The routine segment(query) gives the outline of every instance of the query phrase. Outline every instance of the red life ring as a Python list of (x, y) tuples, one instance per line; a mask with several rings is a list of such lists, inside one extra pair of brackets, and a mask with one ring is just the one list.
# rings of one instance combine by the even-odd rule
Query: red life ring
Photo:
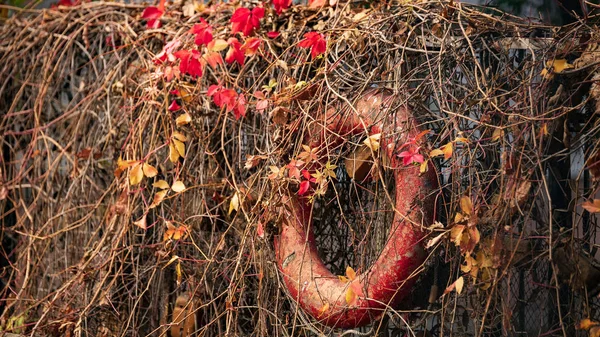
[[(363, 326), (378, 318), (386, 308), (396, 306), (409, 293), (416, 279), (415, 272), (425, 259), (426, 255), (421, 243), (424, 234), (420, 231), (420, 225), (431, 225), (434, 205), (431, 194), (437, 183), (434, 170), (430, 169), (428, 173), (419, 176), (419, 168), (412, 165), (404, 166), (396, 155), (401, 144), (405, 144), (411, 137), (415, 137), (419, 132), (409, 111), (402, 107), (391, 112), (393, 97), (389, 91), (371, 90), (362, 95), (355, 105), (355, 109), (329, 110), (311, 131), (310, 143), (312, 147), (323, 145), (325, 141), (337, 143), (344, 137), (367, 132), (371, 134), (381, 133), (381, 151), (385, 151), (394, 170), (396, 187), (395, 214), (386, 245), (375, 263), (367, 270), (348, 283), (343, 282), (329, 271), (319, 257), (311, 227), (311, 207), (302, 199), (292, 199), (283, 217), (281, 232), (275, 243), (277, 264), (291, 295), (306, 312), (328, 326), (344, 328)], [(350, 303), (345, 299), (351, 287)]]

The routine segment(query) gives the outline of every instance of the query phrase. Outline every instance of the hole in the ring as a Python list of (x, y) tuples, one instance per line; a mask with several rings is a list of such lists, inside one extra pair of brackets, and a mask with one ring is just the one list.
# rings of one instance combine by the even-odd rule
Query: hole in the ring
[(344, 166), (344, 161), (340, 160), (336, 174), (338, 179), (333, 186), (329, 186), (326, 195), (315, 202), (313, 212), (314, 219), (312, 225), (319, 254), (325, 264), (334, 275), (344, 275), (348, 265), (358, 272), (363, 272), (371, 266), (378, 258), (388, 239), (389, 230), (394, 216), (392, 204), (395, 198), (395, 184), (392, 170), (382, 170), (383, 180), (370, 177), (362, 182), (353, 181), (348, 175)]

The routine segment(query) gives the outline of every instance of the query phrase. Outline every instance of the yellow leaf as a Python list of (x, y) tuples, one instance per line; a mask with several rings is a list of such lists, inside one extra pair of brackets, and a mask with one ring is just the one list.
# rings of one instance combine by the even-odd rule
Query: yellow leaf
[(184, 237), (186, 232), (187, 232), (187, 227), (183, 226), (180, 226), (176, 228), (171, 239), (178, 240)]
[(142, 166), (143, 172), (146, 177), (151, 178), (157, 175), (158, 174), (158, 170), (153, 166), (149, 164), (145, 163)]
[(181, 284), (182, 278), (182, 273), (181, 262), (179, 259), (176, 266), (176, 282), (178, 285)]
[(466, 144), (470, 142), (469, 141), (467, 138), (463, 137), (458, 137), (456, 138), (455, 138), (454, 142), (461, 142)]
[(503, 137), (504, 133), (502, 129), (496, 128), (493, 133), (492, 136), (492, 141), (497, 141), (501, 138)]
[(356, 273), (349, 265), (346, 269), (346, 274), (347, 278), (351, 281), (355, 279), (356, 279)]
[(452, 157), (453, 151), (453, 143), (448, 143), (444, 145), (439, 149), (443, 152), (444, 156), (444, 160), (445, 158), (446, 160)]
[(169, 188), (169, 184), (164, 180), (158, 180), (153, 184), (153, 188), (154, 187), (162, 189), (167, 189)]
[(486, 254), (482, 251), (480, 250), (477, 254), (477, 260), (476, 258), (477, 264), (480, 268), (488, 268), (493, 267), (493, 263), (491, 257)]
[(465, 227), (464, 225), (455, 225), (451, 230), (451, 238), (453, 242), (454, 242), (456, 246), (460, 246), (460, 245)]
[(185, 157), (185, 145), (183, 142), (176, 139), (171, 140), (173, 141), (175, 148), (180, 156), (183, 157)]
[(591, 327), (598, 326), (600, 325), (600, 323), (598, 322), (593, 321), (588, 318), (584, 318), (586, 319), (581, 320), (577, 326), (576, 327), (577, 329), (584, 330), (589, 330)]
[(148, 207), (150, 208), (153, 208), (159, 205), (164, 199), (167, 193), (167, 190), (163, 190), (158, 192), (154, 195), (154, 196), (152, 204)]
[(173, 255), (172, 257), (163, 268), (163, 269), (165, 268), (174, 262), (180, 259), (179, 258), (177, 255)]
[(469, 254), (467, 254), (467, 256), (465, 258), (465, 265), (461, 265), (460, 268), (462, 272), (467, 273), (471, 272), (472, 270), (477, 264), (476, 260)]
[(586, 210), (591, 213), (599, 213), (600, 211), (600, 199), (593, 199), (593, 201), (587, 201), (582, 204), (582, 207)]
[(183, 182), (181, 181), (175, 181), (171, 188), (175, 192), (181, 192), (185, 190), (185, 186)]
[(169, 160), (173, 163), (177, 163), (180, 156), (180, 155), (172, 141), (170, 144), (169, 142)]
[(461, 275), (455, 282), (455, 289), (458, 294), (461, 294), (464, 284), (464, 279)]
[(134, 225), (142, 229), (146, 230), (147, 228), (146, 214), (144, 214), (140, 219), (134, 222)]
[(239, 197), (237, 191), (232, 197), (231, 199), (229, 208), (228, 213), (229, 215), (234, 210), (238, 211), (239, 209)]
[(137, 163), (138, 163), (138, 161), (132, 160), (122, 160), (121, 156), (120, 158), (119, 156), (117, 163), (118, 168), (123, 171), (124, 170), (128, 168)]
[(420, 174), (422, 174), (428, 171), (428, 160), (423, 161), (420, 165), (420, 170), (419, 168)]
[(318, 316), (320, 317), (328, 311), (330, 307), (330, 304), (327, 302), (325, 302), (321, 308), (320, 308)]
[(179, 126), (185, 125), (191, 122), (191, 117), (187, 112), (182, 114), (176, 118), (176, 125)]
[(229, 45), (226, 40), (220, 39), (216, 39), (212, 41), (207, 45), (207, 46), (210, 51), (217, 52), (225, 50)]
[(381, 133), (377, 133), (379, 134), (370, 135), (363, 143), (368, 147), (374, 152), (378, 151), (380, 144), (379, 142), (381, 137)]
[(467, 196), (463, 196), (460, 200), (460, 207), (463, 213), (467, 214), (465, 215), (470, 215), (472, 214), (472, 210), (473, 208), (472, 203), (469, 197)]
[(348, 283), (349, 281), (349, 279), (345, 276), (338, 275), (338, 279), (342, 282), (344, 283)]
[(174, 132), (172, 136), (176, 139), (182, 142), (186, 142), (188, 139), (185, 135), (179, 132)]
[(454, 219), (454, 223), (460, 223), (468, 219), (469, 218), (462, 214), (457, 212), (455, 215)]
[(435, 158), (435, 157), (443, 155), (445, 153), (440, 149), (435, 149), (431, 151), (429, 155), (431, 158)]
[(138, 163), (137, 162), (132, 168), (129, 174), (129, 179), (130, 185), (136, 185), (140, 183), (142, 181), (143, 175), (142, 165)]
[(346, 303), (349, 305), (354, 305), (357, 299), (357, 296), (352, 287), (348, 287), (345, 296)]

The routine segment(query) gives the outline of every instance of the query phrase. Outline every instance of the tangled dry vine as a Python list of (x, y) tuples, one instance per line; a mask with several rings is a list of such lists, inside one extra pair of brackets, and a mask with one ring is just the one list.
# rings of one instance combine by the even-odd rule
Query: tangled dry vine
[[(307, 6), (276, 0), (266, 2), (136, 5), (108, 2), (67, 3), (50, 10), (3, 8), (16, 13), (0, 28), (2, 164), (0, 168), (0, 199), (3, 206), (4, 296), (1, 330), (33, 335), (174, 335), (192, 329), (196, 335), (226, 335), (289, 336), (333, 333), (333, 329), (304, 313), (284, 285), (284, 276), (277, 270), (273, 242), (284, 225), (281, 215), (291, 200), (299, 198), (311, 206), (316, 245), (328, 269), (344, 283), (367, 270), (383, 251), (395, 211), (396, 188), (385, 141), (375, 133), (340, 134), (337, 143), (306, 143), (307, 135), (321, 126), (317, 113), (334, 108), (354, 110), (361, 95), (373, 88), (392, 90), (395, 106), (406, 106), (414, 114), (419, 141), (399, 140), (393, 157), (401, 167), (437, 176), (439, 188), (434, 191), (437, 222), (422, 223), (427, 257), (413, 275), (423, 289), (413, 289), (410, 309), (383, 305), (384, 314), (362, 333), (409, 333), (426, 330), (437, 334), (511, 334), (529, 329), (520, 312), (537, 307), (536, 333), (570, 335), (576, 321), (595, 314), (595, 301), (587, 299), (600, 273), (582, 253), (595, 245), (596, 225), (597, 163), (597, 28), (585, 21), (557, 29), (495, 10), (455, 2), (421, 1), (313, 1)], [(321, 312), (333, 309), (323, 302)], [(360, 300), (350, 294), (343, 301)]]

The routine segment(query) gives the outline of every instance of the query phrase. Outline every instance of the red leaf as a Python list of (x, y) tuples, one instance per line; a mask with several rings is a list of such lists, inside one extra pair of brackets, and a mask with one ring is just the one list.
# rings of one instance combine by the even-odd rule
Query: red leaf
[(280, 32), (275, 31), (271, 31), (266, 34), (269, 38), (273, 39), (276, 38), (280, 36)]
[(306, 180), (304, 182), (303, 180), (300, 184), (298, 192), (298, 195), (302, 196), (303, 195), (307, 192), (310, 186), (310, 182)]
[(251, 35), (254, 30), (260, 26), (260, 19), (264, 17), (264, 8), (260, 7), (255, 7), (252, 11), (247, 8), (238, 8), (233, 14), (231, 18), (232, 28), (232, 35), (240, 31), (245, 36)]
[(241, 49), (244, 51), (245, 55), (253, 55), (255, 54), (262, 43), (262, 39), (254, 37), (250, 37), (252, 38), (247, 39)]
[(181, 60), (179, 68), (182, 73), (186, 73), (193, 77), (198, 77), (202, 76), (203, 71), (202, 70), (202, 65), (200, 61), (200, 53), (196, 50), (181, 50), (174, 53), (173, 55)]
[(152, 19), (147, 21), (147, 28), (156, 29), (161, 27), (162, 26), (162, 22), (160, 20), (156, 19)]
[(168, 60), (169, 62), (173, 62), (177, 59), (176, 58), (173, 54), (175, 51), (181, 44), (180, 40), (176, 39), (169, 42), (164, 46), (162, 51), (156, 56), (155, 61), (157, 63), (162, 63)]
[(403, 165), (405, 166), (409, 165), (414, 162), (417, 163), (423, 163), (424, 160), (423, 155), (419, 153), (420, 148), (418, 147), (413, 147), (408, 150), (400, 153), (397, 156), (403, 159)]
[(226, 89), (220, 85), (211, 85), (207, 92), (208, 97), (213, 97), (213, 101), (217, 106), (221, 108), (226, 106), (228, 112), (229, 111), (233, 110), (236, 104), (237, 97), (237, 93), (232, 89)]
[(246, 112), (246, 102), (245, 98), (243, 94), (240, 94), (237, 99), (235, 105), (233, 109), (234, 117), (235, 115), (236, 120), (239, 120), (240, 118), (245, 116)]
[(262, 222), (259, 221), (257, 227), (257, 235), (262, 239), (264, 239), (264, 227), (262, 223)]
[(208, 52), (210, 53), (204, 55), (204, 58), (210, 66), (214, 69), (216, 69), (219, 64), (223, 64), (223, 59), (220, 53), (216, 52)]
[(200, 23), (194, 25), (191, 29), (189, 33), (196, 34), (194, 41), (196, 45), (200, 46), (202, 45), (206, 45), (213, 40), (212, 27), (202, 18), (200, 18)]
[(57, 2), (57, 5), (61, 6), (70, 7), (75, 6), (80, 4), (80, 1), (78, 0), (61, 0)]
[(230, 47), (226, 55), (225, 60), (228, 64), (232, 64), (234, 62), (238, 62), (242, 67), (244, 64), (245, 56), (243, 51), (241, 50), (242, 46), (240, 42), (235, 38), (229, 38), (228, 43)]
[(173, 100), (168, 108), (169, 111), (173, 112), (178, 110), (182, 107), (174, 100)]
[(311, 32), (304, 34), (304, 38), (298, 45), (302, 48), (311, 48), (311, 56), (313, 59), (322, 54), (326, 51), (326, 41), (323, 35), (317, 32)]
[(145, 8), (142, 14), (141, 18), (147, 20), (155, 20), (161, 18), (164, 13), (163, 11), (156, 7), (152, 6)]
[(292, 1), (293, 0), (272, 0), (272, 2), (278, 15), (281, 14), (282, 11), (286, 9), (291, 5)]

